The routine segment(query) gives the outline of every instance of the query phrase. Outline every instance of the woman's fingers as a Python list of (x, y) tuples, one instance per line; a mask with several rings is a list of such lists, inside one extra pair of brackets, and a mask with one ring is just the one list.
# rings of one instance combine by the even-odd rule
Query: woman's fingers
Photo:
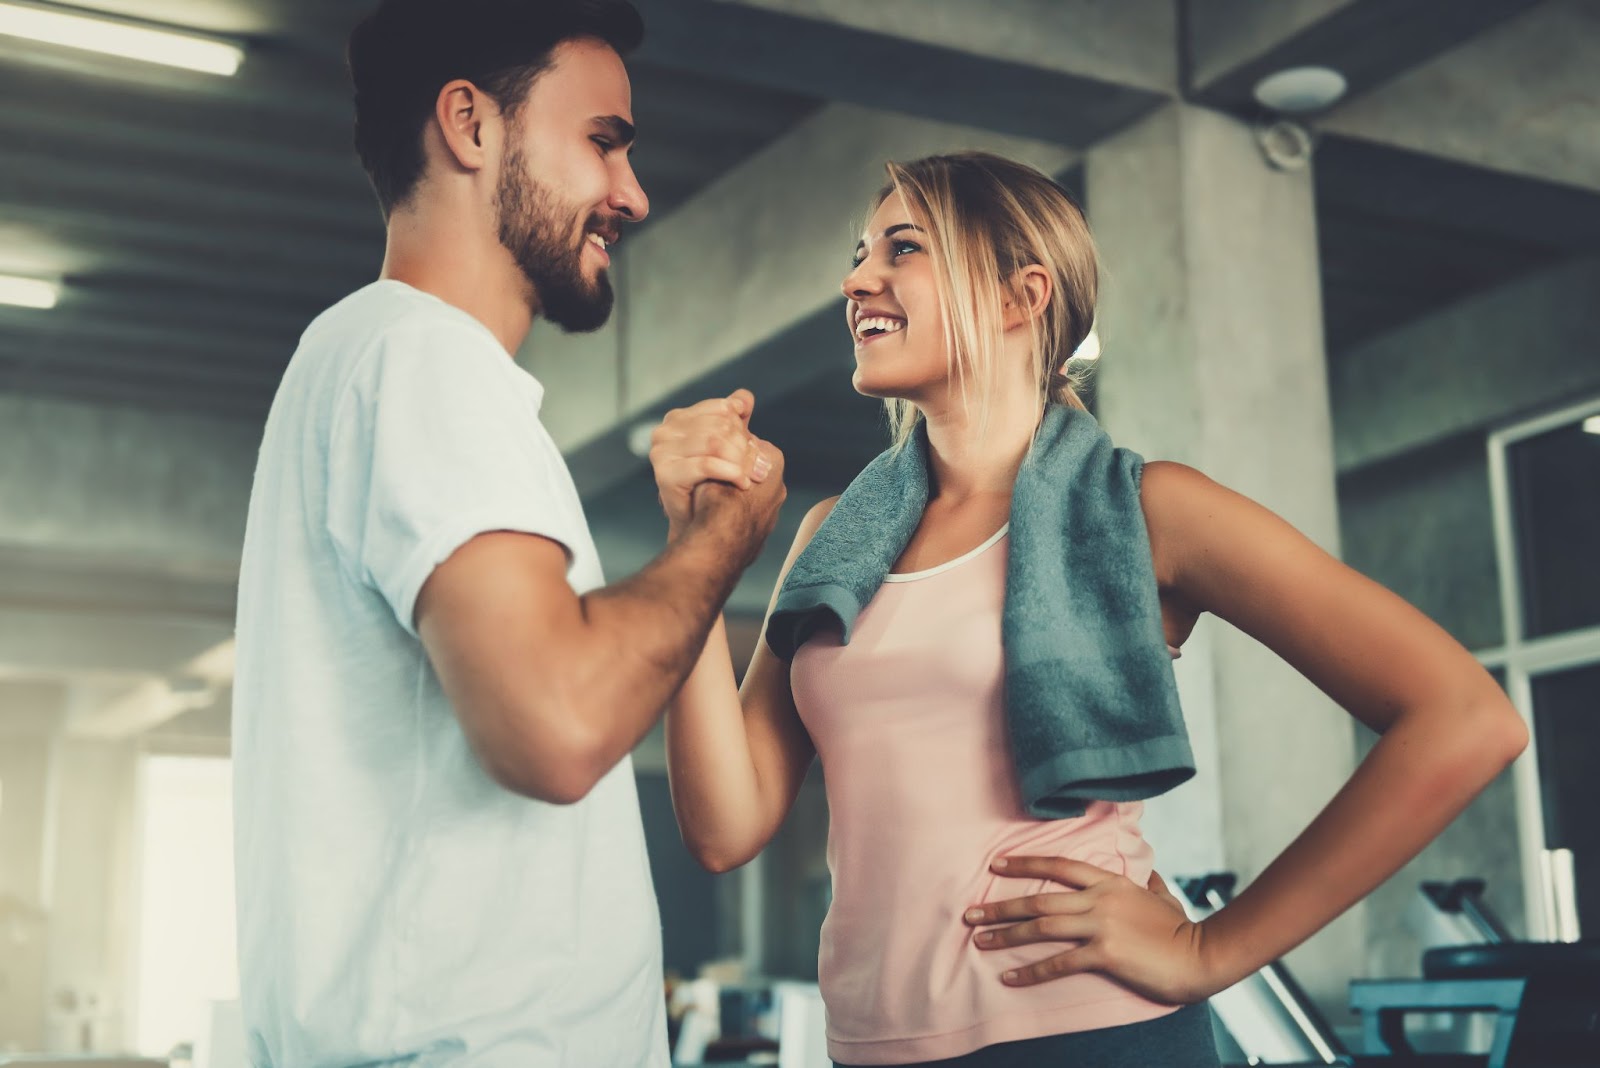
[(1075, 949), (1071, 949), (1031, 965), (1006, 971), (1001, 976), (1003, 982), (1012, 986), (1030, 986), (1076, 974), (1100, 971), (1104, 970), (1104, 961), (1094, 945), (1090, 943)]
[(991, 902), (968, 909), (964, 916), (965, 922), (973, 926), (1020, 921), (1051, 914), (1080, 913), (1092, 906), (1081, 892), (1053, 892)]
[(659, 470), (676, 458), (699, 456), (714, 457), (745, 466), (758, 480), (764, 476), (759, 459), (758, 441), (746, 428), (743, 420), (727, 411), (728, 400), (701, 403), (714, 406), (708, 411), (698, 412), (693, 408), (673, 412), (652, 432), (650, 460)]
[(1046, 942), (1082, 942), (1091, 939), (1096, 934), (1097, 924), (1093, 915), (1081, 914), (1053, 914), (1010, 925), (978, 932), (973, 940), (981, 949), (997, 949)]
[(1012, 856), (995, 859), (991, 865), (992, 870), (1007, 877), (1046, 879), (1068, 886), (1087, 889), (1122, 877), (1091, 863), (1059, 857)]

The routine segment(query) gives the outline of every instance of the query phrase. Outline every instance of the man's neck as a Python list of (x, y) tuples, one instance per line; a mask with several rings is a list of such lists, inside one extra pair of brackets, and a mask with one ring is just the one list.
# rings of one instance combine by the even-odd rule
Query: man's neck
[(381, 278), (399, 281), (436, 297), (474, 317), (492, 332), (511, 356), (519, 350), (531, 328), (537, 305), (531, 286), (504, 247), (487, 235), (476, 235), (442, 227), (416, 214), (397, 214), (391, 217)]

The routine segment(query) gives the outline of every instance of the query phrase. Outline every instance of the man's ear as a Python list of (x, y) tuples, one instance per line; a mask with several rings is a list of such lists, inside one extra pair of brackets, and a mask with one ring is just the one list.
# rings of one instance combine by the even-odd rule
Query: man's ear
[(1010, 329), (1040, 317), (1048, 306), (1053, 294), (1053, 281), (1048, 271), (1038, 264), (1030, 264), (1019, 269), (1010, 281), (1010, 293), (1005, 301), (1005, 328)]
[(445, 150), (458, 166), (467, 171), (476, 171), (486, 165), (485, 129), (499, 113), (493, 101), (470, 81), (459, 79), (445, 85), (437, 95), (434, 116)]

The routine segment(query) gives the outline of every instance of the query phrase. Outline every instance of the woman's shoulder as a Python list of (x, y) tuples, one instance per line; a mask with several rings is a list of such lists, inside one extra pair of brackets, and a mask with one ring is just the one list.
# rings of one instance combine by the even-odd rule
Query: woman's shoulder
[(795, 560), (805, 548), (841, 498), (837, 495), (820, 501), (809, 509), (801, 520), (783, 570), (785, 576)]
[(820, 501), (809, 509), (802, 520), (800, 529), (808, 539), (826, 519), (841, 498), (841, 495), (835, 495)]
[(1171, 460), (1154, 460), (1143, 463), (1140, 478), (1141, 502), (1148, 514), (1153, 507), (1159, 509), (1180, 506), (1207, 492), (1207, 487), (1217, 487), (1215, 483), (1196, 468)]
[(1197, 469), (1178, 462), (1159, 460), (1144, 463), (1140, 480), (1140, 499), (1150, 543), (1158, 584), (1166, 588), (1176, 583), (1181, 560), (1199, 525), (1217, 521), (1229, 510), (1222, 496), (1228, 492)]

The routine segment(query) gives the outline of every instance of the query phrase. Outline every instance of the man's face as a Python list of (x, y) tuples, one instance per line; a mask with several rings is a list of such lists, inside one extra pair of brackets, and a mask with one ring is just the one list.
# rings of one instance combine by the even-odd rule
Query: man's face
[(641, 221), (648, 213), (648, 201), (634, 175), (628, 155), (633, 139), (630, 83), (619, 55), (603, 42), (583, 39), (563, 43), (556, 51), (553, 64), (535, 82), (521, 108), (511, 116), (496, 190), (497, 234), (536, 290), (545, 317), (568, 332), (591, 331), (607, 322), (614, 298), (607, 271), (622, 221)]

